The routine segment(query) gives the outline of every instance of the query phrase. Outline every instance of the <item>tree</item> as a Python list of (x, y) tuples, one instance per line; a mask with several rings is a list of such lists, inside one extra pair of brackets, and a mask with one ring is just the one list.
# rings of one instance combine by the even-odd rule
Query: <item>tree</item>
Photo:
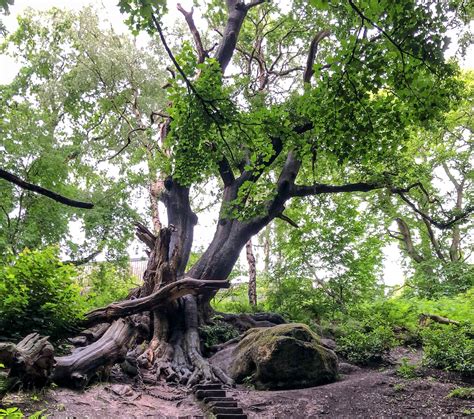
[[(22, 188), (18, 189), (11, 184), (1, 182), (0, 253), (12, 252), (17, 253), (26, 247), (35, 248), (63, 241), (65, 249), (76, 262), (87, 262), (104, 250), (113, 259), (123, 254), (132, 235), (132, 220), (138, 217), (132, 207), (137, 195), (131, 196), (131, 191), (142, 185), (146, 187), (153, 175), (153, 151), (150, 128), (155, 121), (147, 116), (160, 107), (164, 99), (161, 87), (164, 83), (163, 70), (160, 66), (160, 54), (156, 51), (152, 54), (137, 46), (131, 37), (100, 28), (97, 13), (89, 8), (76, 14), (55, 9), (41, 13), (30, 11), (19, 19), (19, 28), (5, 39), (1, 50), (14, 56), (23, 66), (11, 85), (1, 86), (2, 148), (7, 152), (0, 157), (0, 177)], [(81, 222), (86, 239), (80, 244), (71, 240), (69, 224), (71, 219)], [(60, 202), (89, 210), (95, 203), (93, 211), (67, 209), (32, 192), (39, 193)], [(61, 195), (87, 197), (87, 204), (67, 199)], [(136, 167), (146, 158), (145, 167)]]
[(395, 191), (390, 204), (386, 207), (390, 222), (395, 219), (396, 230), (388, 229), (389, 235), (399, 241), (413, 271), (409, 290), (416, 294), (426, 297), (432, 297), (441, 293), (450, 294), (461, 292), (473, 285), (473, 267), (469, 260), (472, 243), (472, 212), (474, 212), (472, 171), (472, 131), (472, 92), (473, 84), (472, 73), (463, 74), (465, 85), (462, 100), (449, 112), (437, 121), (430, 129), (415, 131), (406, 151), (411, 154), (416, 149), (424, 150), (413, 167), (407, 169), (407, 175), (413, 179), (412, 187), (405, 191)]
[[(251, 238), (276, 218), (283, 217), (287, 201), (322, 195), (408, 187), (392, 183), (404, 180), (396, 172), (399, 153), (413, 126), (426, 126), (450, 105), (460, 88), (454, 63), (445, 63), (443, 52), (449, 40), (446, 36), (447, 29), (462, 19), (453, 3), (401, 1), (357, 2), (351, 0), (341, 3), (292, 1), (286, 13), (276, 4), (262, 0), (209, 2), (206, 15), (211, 28), (217, 27), (215, 48), (208, 48), (193, 21), (192, 13), (182, 10), (192, 34), (195, 54), (190, 43), (185, 42), (177, 55), (171, 51), (161, 19), (167, 8), (161, 0), (121, 0), (120, 5), (134, 31), (145, 30), (159, 37), (174, 67), (167, 94), (171, 103), (161, 126), (162, 135), (159, 144), (163, 185), (159, 197), (167, 209), (169, 226), (156, 235), (143, 225), (138, 226), (138, 234), (149, 247), (150, 256), (143, 286), (135, 292), (134, 298), (88, 314), (88, 324), (116, 320), (102, 339), (65, 360), (58, 360), (57, 374), (63, 379), (87, 376), (93, 367), (117, 360), (117, 344), (129, 342), (133, 337), (133, 326), (117, 318), (128, 317), (150, 331), (151, 340), (144, 354), (130, 353), (141, 366), (156, 367), (156, 377), (192, 384), (198, 381), (230, 381), (220, 370), (209, 365), (201, 354), (198, 327), (210, 319), (209, 300), (223, 286), (242, 249)], [(190, 189), (211, 177), (219, 177), (221, 184), (220, 214), (213, 240), (196, 263), (185, 273), (197, 218), (190, 205)], [(237, 73), (224, 77), (234, 56)], [(149, 310), (150, 316), (132, 317)]]

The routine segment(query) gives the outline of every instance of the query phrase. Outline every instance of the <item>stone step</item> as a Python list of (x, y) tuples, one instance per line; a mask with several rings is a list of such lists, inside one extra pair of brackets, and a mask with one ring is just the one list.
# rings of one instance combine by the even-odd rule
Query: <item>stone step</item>
[(238, 407), (238, 405), (237, 401), (216, 401), (209, 403), (210, 408), (215, 407)]
[(225, 401), (231, 402), (236, 400), (231, 397), (207, 397), (202, 401), (206, 404), (209, 404), (215, 402), (220, 402), (218, 401), (227, 402)]
[(196, 390), (196, 395), (197, 399), (201, 400), (210, 397), (226, 397), (226, 391), (224, 390), (198, 390), (197, 392)]
[(221, 407), (215, 406), (210, 409), (212, 413), (217, 414), (243, 414), (243, 412), (242, 408), (238, 407)]
[(246, 419), (249, 417), (245, 414), (216, 414), (215, 417), (215, 419)]
[(223, 389), (223, 388), (222, 384), (218, 383), (211, 383), (209, 384), (200, 384), (195, 386), (194, 389), (195, 391), (200, 390), (219, 390)]

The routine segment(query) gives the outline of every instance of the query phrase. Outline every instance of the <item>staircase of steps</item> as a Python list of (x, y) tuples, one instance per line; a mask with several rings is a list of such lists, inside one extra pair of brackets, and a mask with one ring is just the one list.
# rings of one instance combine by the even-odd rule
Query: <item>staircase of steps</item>
[(205, 410), (217, 419), (247, 419), (247, 415), (244, 413), (242, 408), (238, 406), (238, 401), (232, 397), (227, 397), (227, 393), (222, 384), (204, 384), (195, 386), (195, 397), (205, 405)]

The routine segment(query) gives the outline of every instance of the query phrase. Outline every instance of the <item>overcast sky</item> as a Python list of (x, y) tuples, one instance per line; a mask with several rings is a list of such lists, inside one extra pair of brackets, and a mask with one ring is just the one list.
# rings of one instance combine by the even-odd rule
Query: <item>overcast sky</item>
[[(14, 31), (17, 25), (16, 20), (17, 16), (22, 14), (25, 9), (29, 7), (33, 7), (39, 10), (46, 10), (52, 7), (57, 7), (78, 10), (88, 5), (93, 5), (98, 8), (102, 8), (106, 10), (106, 18), (113, 26), (116, 31), (121, 32), (129, 30), (123, 22), (124, 18), (120, 13), (117, 6), (118, 0), (99, 0), (95, 1), (87, 0), (76, 0), (72, 1), (56, 0), (15, 0), (15, 4), (10, 9), (10, 15), (0, 17), (9, 32)], [(384, 280), (388, 286), (401, 283), (403, 279), (403, 274), (400, 268), (400, 253), (396, 244), (393, 244), (385, 249), (384, 274)], [(212, 221), (213, 215), (210, 213), (200, 215), (200, 221), (195, 232), (197, 246), (203, 246), (211, 240), (213, 232)], [(3, 84), (9, 83), (14, 77), (18, 70), (18, 66), (13, 60), (8, 57), (0, 55), (0, 83)], [(182, 16), (178, 13), (174, 7), (170, 7), (170, 13), (166, 20), (171, 24), (177, 19), (182, 19)], [(467, 54), (467, 58), (462, 64), (464, 68), (474, 68), (474, 53)], [(185, 9), (190, 9), (193, 0), (181, 0), (181, 3)], [(196, 11), (197, 18), (199, 19), (198, 11)], [(130, 256), (134, 257), (137, 255), (133, 254)]]

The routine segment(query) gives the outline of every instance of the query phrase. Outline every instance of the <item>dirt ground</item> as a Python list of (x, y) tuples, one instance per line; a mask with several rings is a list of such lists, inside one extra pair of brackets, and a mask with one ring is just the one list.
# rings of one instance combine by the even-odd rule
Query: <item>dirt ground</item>
[[(250, 418), (283, 418), (334, 417), (357, 418), (410, 417), (449, 417), (474, 416), (474, 400), (465, 400), (447, 397), (450, 391), (457, 387), (469, 387), (474, 383), (464, 381), (458, 376), (433, 370), (424, 370), (422, 376), (414, 379), (405, 379), (396, 375), (394, 366), (374, 369), (351, 367), (343, 369), (340, 380), (334, 383), (317, 387), (297, 390), (275, 391), (257, 391), (241, 386), (227, 392), (238, 399), (239, 403)], [(145, 386), (104, 383), (94, 385), (82, 392), (59, 388), (53, 388), (38, 393), (30, 392), (21, 392), (7, 395), (1, 404), (5, 406), (18, 406), (27, 414), (42, 410), (47, 417), (108, 418), (143, 418), (147, 417), (168, 418), (204, 416), (203, 412), (191, 393), (183, 388), (164, 386)], [(395, 362), (403, 357), (409, 358), (412, 364), (420, 360), (420, 354), (400, 348), (393, 355)]]

